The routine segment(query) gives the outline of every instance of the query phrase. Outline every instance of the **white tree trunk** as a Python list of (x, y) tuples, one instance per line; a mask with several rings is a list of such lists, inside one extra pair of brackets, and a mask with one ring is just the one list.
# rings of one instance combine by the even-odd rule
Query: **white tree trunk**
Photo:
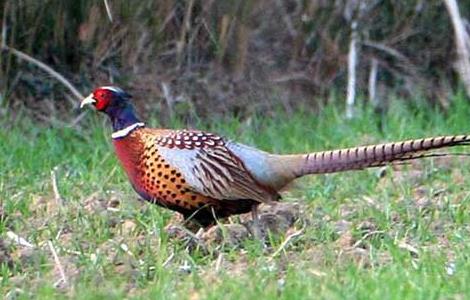
[(464, 84), (467, 94), (470, 98), (470, 52), (468, 39), (468, 35), (465, 29), (464, 23), (462, 19), (459, 11), (458, 4), (456, 0), (444, 0), (444, 2), (451, 18), (454, 30), (456, 46), (457, 50), (457, 56), (456, 69), (459, 74), (460, 78)]
[(378, 66), (378, 62), (376, 58), (372, 58), (371, 61), (371, 66), (369, 76), (368, 84), (369, 96), (369, 100), (373, 107), (377, 107), (379, 103), (378, 102), (379, 98), (378, 100), (376, 93), (377, 78)]
[(357, 21), (353, 20), (351, 24), (351, 36), (349, 49), (348, 60), (348, 82), (347, 87), (346, 110), (346, 118), (351, 119), (354, 114), (355, 92), (356, 79), (356, 75), (357, 55), (358, 57), (357, 48), (357, 42), (358, 38), (357, 27)]

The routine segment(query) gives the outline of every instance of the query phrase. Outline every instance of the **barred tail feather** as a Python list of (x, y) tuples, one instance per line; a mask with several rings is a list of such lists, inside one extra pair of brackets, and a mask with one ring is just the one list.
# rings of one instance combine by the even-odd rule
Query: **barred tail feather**
[(431, 150), (462, 145), (468, 145), (470, 142), (470, 136), (464, 135), (456, 136), (445, 136), (410, 140), (398, 142), (358, 147), (328, 151), (318, 152), (302, 155), (299, 159), (303, 161), (296, 173), (297, 177), (309, 174), (320, 174), (337, 172), (351, 170), (357, 170), (372, 167), (382, 166), (397, 161), (403, 161), (425, 157), (434, 155), (426, 152)]

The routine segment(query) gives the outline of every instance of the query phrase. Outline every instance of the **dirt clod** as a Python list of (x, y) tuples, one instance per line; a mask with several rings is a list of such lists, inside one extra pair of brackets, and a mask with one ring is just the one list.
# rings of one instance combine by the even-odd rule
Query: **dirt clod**
[(249, 234), (248, 229), (244, 226), (240, 224), (228, 224), (224, 225), (213, 226), (202, 234), (202, 240), (208, 245), (217, 245), (223, 243), (226, 245), (233, 247), (239, 246), (242, 242), (248, 238)]

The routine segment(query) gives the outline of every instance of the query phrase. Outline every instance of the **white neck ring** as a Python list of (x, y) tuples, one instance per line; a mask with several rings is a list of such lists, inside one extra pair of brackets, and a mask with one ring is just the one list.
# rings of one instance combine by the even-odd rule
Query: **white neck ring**
[(139, 123), (135, 123), (127, 127), (117, 131), (113, 132), (111, 136), (114, 139), (122, 138), (125, 137), (135, 129), (140, 127), (144, 127), (145, 125), (144, 123), (140, 122)]

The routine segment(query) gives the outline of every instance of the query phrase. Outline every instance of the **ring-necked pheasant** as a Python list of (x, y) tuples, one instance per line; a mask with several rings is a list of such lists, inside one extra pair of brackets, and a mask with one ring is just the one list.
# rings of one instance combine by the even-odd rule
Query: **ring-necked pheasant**
[(284, 155), (271, 154), (221, 137), (210, 133), (194, 130), (150, 129), (137, 118), (130, 100), (131, 96), (119, 88), (107, 86), (98, 88), (81, 102), (81, 107), (91, 103), (98, 111), (103, 112), (110, 117), (113, 128), (112, 138), (116, 153), (124, 168), (135, 191), (144, 199), (183, 214), (185, 218), (191, 218), (204, 226), (213, 224), (216, 218), (222, 218), (251, 211), (255, 221), (257, 204), (277, 202), (280, 198), (278, 191), (295, 179), (304, 175), (364, 169), (370, 167), (382, 166), (391, 162), (408, 160), (427, 156), (423, 152), (440, 148), (468, 144), (470, 137), (465, 135), (436, 137), (345, 149), (302, 154)]

